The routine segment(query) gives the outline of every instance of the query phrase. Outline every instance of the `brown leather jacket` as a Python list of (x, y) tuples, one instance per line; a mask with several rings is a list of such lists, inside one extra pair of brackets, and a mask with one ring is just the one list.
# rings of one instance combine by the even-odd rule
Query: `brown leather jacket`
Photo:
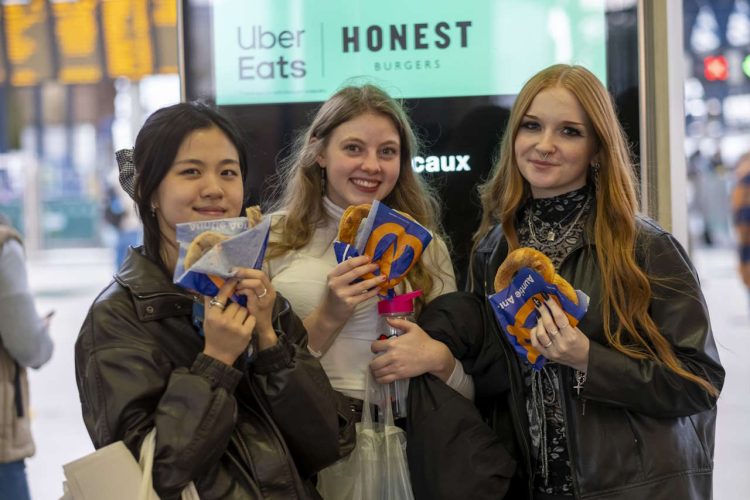
[[(584, 291), (592, 299), (588, 311), (578, 326), (591, 339), (587, 379), (580, 395), (573, 390), (574, 376), (572, 368), (561, 369), (561, 390), (576, 499), (601, 498), (616, 500), (662, 500), (683, 499), (702, 500), (711, 498), (716, 405), (716, 400), (695, 384), (677, 376), (662, 364), (649, 360), (634, 360), (610, 348), (603, 333), (603, 320), (600, 307), (601, 277), (590, 220), (584, 240), (563, 260), (558, 272), (576, 288)], [(507, 498), (527, 498), (530, 494), (532, 467), (523, 380), (518, 357), (495, 322), (486, 295), (495, 292), (491, 289), (496, 270), (509, 251), (499, 225), (481, 241), (473, 255), (472, 290), (484, 305), (485, 323), (493, 326), (472, 360), (462, 361), (467, 372), (474, 376), (478, 405), (484, 409), (496, 431), (520, 464), (517, 480)], [(673, 236), (646, 218), (637, 220), (636, 259), (652, 280), (651, 316), (685, 368), (708, 379), (720, 390), (725, 376), (713, 337), (707, 308), (696, 273), (685, 252)], [(472, 314), (470, 309), (462, 313), (464, 317)]]
[(305, 328), (280, 295), (274, 309), (274, 322), (280, 341), (278, 345), (248, 357), (241, 357), (233, 368), (201, 353), (205, 342), (191, 322), (193, 300), (138, 249), (132, 249), (113, 282), (97, 297), (82, 326), (75, 350), (76, 375), (85, 424), (97, 449), (121, 439), (137, 457), (143, 437), (155, 426), (157, 435), (153, 474), (154, 486), (161, 498), (177, 498), (189, 481), (194, 481), (202, 499), (264, 498), (269, 499), (318, 498), (310, 478), (351, 449), (352, 443), (340, 440), (341, 431), (348, 423), (336, 413), (338, 401), (319, 362), (307, 352)]

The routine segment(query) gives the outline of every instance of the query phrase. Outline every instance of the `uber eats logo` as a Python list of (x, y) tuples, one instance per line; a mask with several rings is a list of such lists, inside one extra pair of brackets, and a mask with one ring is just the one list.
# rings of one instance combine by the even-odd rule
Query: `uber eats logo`
[[(237, 27), (237, 41), (239, 48), (249, 53), (238, 58), (239, 80), (265, 80), (299, 78), (305, 77), (307, 73), (305, 60), (291, 59), (283, 54), (284, 49), (299, 50), (304, 44), (305, 29), (284, 29), (276, 31), (264, 28), (261, 24), (245, 27), (241, 26)], [(279, 49), (281, 54), (277, 56)]]
[(451, 172), (472, 171), (469, 163), (470, 159), (470, 155), (443, 155), (441, 156), (429, 156), (425, 157), (419, 156), (414, 157), (412, 161), (412, 167), (415, 172), (420, 173)]
[(433, 49), (445, 50), (451, 48), (464, 49), (470, 47), (472, 22), (467, 20), (461, 21), (442, 21), (435, 23), (424, 23), (357, 26), (342, 26), (341, 45), (343, 53), (354, 53), (369, 52), (383, 55), (383, 59), (373, 62), (373, 70), (378, 71), (427, 70), (440, 68), (441, 58), (420, 56), (420, 51), (429, 51)]

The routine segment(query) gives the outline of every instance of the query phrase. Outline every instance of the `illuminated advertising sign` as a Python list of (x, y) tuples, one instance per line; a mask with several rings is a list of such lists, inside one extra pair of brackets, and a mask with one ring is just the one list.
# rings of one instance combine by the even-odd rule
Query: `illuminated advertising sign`
[(101, 7), (108, 75), (113, 78), (120, 77), (126, 77), (132, 79), (137, 79), (153, 73), (153, 53), (151, 39), (148, 5), (148, 0), (101, 0)]
[(101, 51), (99, 40), (99, 31), (96, 17), (98, 0), (91, 0), (63, 1), (59, 0), (51, 4), (52, 13), (54, 21), (54, 32), (59, 58), (59, 70), (58, 77), (60, 82), (68, 84), (79, 84), (96, 83), (102, 79)]
[(571, 0), (564, 9), (547, 0), (473, 0), (469, 2), (441, 2), (438, 10), (433, 0), (385, 0), (357, 3), (354, 9), (350, 0), (327, 0), (323, 2), (303, 2), (291, 0), (216, 0), (213, 4), (213, 54), (216, 101), (220, 104), (247, 104), (323, 101), (346, 81), (359, 77), (378, 83), (394, 95), (407, 98), (427, 98), (453, 96), (506, 95), (516, 93), (528, 76), (555, 62), (583, 64), (605, 81), (606, 75), (606, 23), (603, 2)]
[(178, 73), (177, 61), (178, 57), (177, 20), (177, 2), (174, 0), (152, 0), (152, 12), (153, 28), (156, 51), (156, 71), (159, 73)]
[(3, 20), (6, 38), (8, 60), (10, 72), (10, 83), (15, 86), (25, 86), (36, 85), (41, 81), (52, 77), (54, 73), (51, 46), (51, 39), (48, 27), (48, 13), (46, 0), (29, 0), (22, 3), (10, 3), (3, 5)]

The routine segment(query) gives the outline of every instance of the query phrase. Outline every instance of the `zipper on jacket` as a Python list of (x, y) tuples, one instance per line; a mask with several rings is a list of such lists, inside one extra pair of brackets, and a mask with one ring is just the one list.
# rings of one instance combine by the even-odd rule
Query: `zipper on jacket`
[[(292, 483), (288, 485), (295, 493), (295, 497), (298, 497), (297, 485), (300, 484), (295, 479), (299, 477), (302, 482), (300, 474), (290, 466), (290, 461), (293, 461), (292, 455), (285, 441), (281, 432), (275, 422), (266, 406), (267, 403), (253, 383), (252, 380), (248, 380), (251, 391), (263, 415), (267, 419), (267, 423), (271, 429), (276, 440), (283, 450), (285, 459), (283, 461), (285, 467), (289, 474), (289, 479)], [(251, 377), (248, 373), (246, 376), (249, 378)], [(248, 404), (243, 402), (244, 406)], [(260, 481), (260, 476), (257, 480)]]
[(518, 400), (519, 395), (517, 387), (522, 377), (516, 361), (509, 359), (509, 354), (506, 347), (506, 340), (502, 332), (496, 322), (492, 305), (487, 298), (487, 277), (489, 273), (490, 261), (490, 257), (485, 261), (484, 284), (483, 294), (490, 317), (497, 327), (504, 356), (507, 364), (510, 368), (511, 384), (511, 402), (510, 409), (513, 422), (524, 457), (528, 473), (528, 489), (530, 496), (533, 496), (533, 485), (535, 473), (531, 458), (531, 452), (528, 437), (528, 431), (524, 432), (521, 423), (520, 411), (525, 411), (525, 406), (522, 402)]

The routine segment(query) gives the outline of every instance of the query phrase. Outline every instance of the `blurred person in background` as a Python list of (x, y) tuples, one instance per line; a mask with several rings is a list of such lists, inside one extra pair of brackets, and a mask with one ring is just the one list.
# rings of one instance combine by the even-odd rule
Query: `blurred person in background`
[(736, 183), (733, 190), (732, 197), (732, 210), (739, 254), (739, 263), (740, 275), (749, 292), (750, 292), (750, 152), (746, 152), (739, 160), (735, 169)]
[(30, 429), (29, 394), (26, 367), (39, 368), (50, 359), (53, 349), (53, 344), (49, 334), (50, 313), (43, 318), (38, 316), (29, 287), (25, 267), (25, 257), (21, 237), (10, 225), (8, 220), (0, 213), (0, 496), (7, 499), (26, 500), (30, 498), (25, 469), (25, 459), (33, 455), (35, 448)]
[(108, 182), (105, 189), (103, 208), (103, 218), (117, 234), (114, 242), (115, 258), (115, 269), (119, 269), (124, 261), (130, 247), (135, 247), (142, 244), (142, 229), (141, 224), (132, 201), (119, 185), (116, 179)]
[(724, 247), (728, 245), (730, 240), (729, 197), (728, 169), (718, 145), (713, 154), (700, 163), (702, 169), (698, 173), (697, 182), (695, 186), (698, 203), (704, 219), (704, 241), (706, 245)]

